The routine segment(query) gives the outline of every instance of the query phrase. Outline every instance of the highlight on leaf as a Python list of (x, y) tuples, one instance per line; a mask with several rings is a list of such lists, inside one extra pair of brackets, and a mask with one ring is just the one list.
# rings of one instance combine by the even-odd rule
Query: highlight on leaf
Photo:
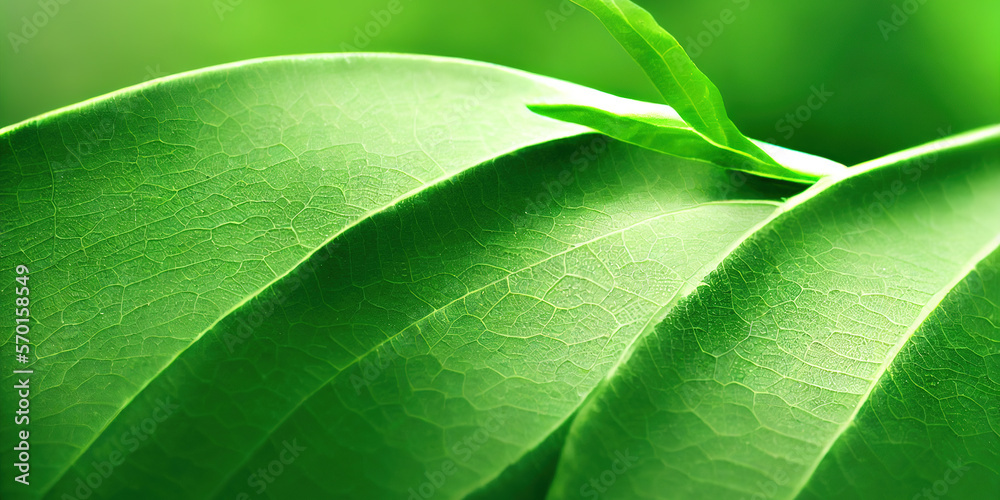
[(706, 162), (728, 169), (774, 179), (808, 184), (843, 170), (844, 166), (831, 160), (765, 143), (751, 140), (754, 145), (776, 160), (765, 162), (743, 150), (717, 143), (681, 119), (674, 110), (666, 106), (649, 106), (650, 110), (642, 113), (618, 112), (602, 107), (568, 104), (532, 104), (527, 107), (538, 114), (563, 121), (586, 126), (594, 130), (624, 142), (669, 155)]

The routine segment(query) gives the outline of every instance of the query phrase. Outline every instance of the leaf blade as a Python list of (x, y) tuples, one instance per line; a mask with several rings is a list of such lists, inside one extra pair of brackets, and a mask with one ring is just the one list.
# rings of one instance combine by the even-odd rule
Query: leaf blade
[[(668, 313), (666, 320), (643, 336), (632, 353), (575, 421), (549, 498), (564, 498), (608, 466), (613, 451), (628, 449), (640, 456), (640, 465), (618, 477), (615, 489), (603, 494), (609, 498), (716, 498), (723, 496), (765, 494), (793, 499), (857, 412), (877, 382), (923, 318), (922, 307), (930, 307), (987, 252), (995, 248), (1000, 234), (1000, 185), (995, 152), (1000, 142), (1000, 126), (942, 141), (852, 169), (840, 179), (827, 179), (790, 201), (762, 229), (743, 242), (688, 300)], [(909, 498), (905, 484), (878, 477), (902, 498)], [(863, 477), (865, 463), (854, 463), (852, 473)], [(987, 476), (985, 484), (996, 484), (997, 478)]]
[[(778, 174), (784, 179), (807, 183), (814, 182), (821, 177), (810, 171), (795, 171), (780, 164), (740, 132), (727, 115), (721, 93), (708, 77), (701, 72), (673, 36), (659, 26), (650, 13), (629, 0), (572, 0), (596, 16), (647, 74), (667, 103), (695, 130), (716, 144), (742, 152), (751, 157), (750, 164), (763, 175), (774, 177), (776, 172), (789, 171)], [(569, 116), (579, 119), (580, 114)], [(671, 135), (668, 129), (664, 134)]]
[[(0, 171), (13, 181), (0, 191), (4, 229), (0, 242), (7, 251), (0, 259), (5, 267), (27, 263), (36, 278), (72, 292), (42, 296), (32, 308), (40, 333), (33, 339), (44, 362), (45, 379), (33, 401), (53, 433), (69, 436), (62, 442), (40, 442), (38, 453), (55, 458), (35, 465), (37, 483), (50, 482), (157, 372), (228, 311), (290, 269), (336, 233), (409, 192), (422, 190), (478, 163), (538, 142), (578, 135), (587, 129), (544, 121), (522, 108), (527, 99), (557, 96), (587, 100), (599, 95), (588, 89), (491, 65), (441, 58), (369, 54), (283, 57), (241, 62), (173, 76), (93, 99), (0, 130)], [(137, 335), (159, 340), (147, 348), (127, 341)], [(97, 347), (108, 346), (134, 354), (118, 359)], [(82, 381), (78, 387), (59, 387), (59, 380), (67, 375)], [(130, 377), (107, 372), (111, 362)], [(435, 106), (445, 88), (452, 94)], [(81, 429), (79, 421), (91, 422), (92, 429)]]
[(890, 498), (908, 489), (913, 496), (922, 490), (948, 484), (947, 495), (959, 498), (987, 498), (1000, 490), (1000, 470), (997, 459), (998, 439), (991, 422), (1000, 409), (1000, 399), (994, 391), (995, 385), (980, 381), (990, 380), (999, 365), (993, 360), (998, 330), (991, 322), (1000, 315), (1000, 253), (998, 241), (989, 252), (957, 284), (941, 290), (946, 293), (926, 315), (888, 367), (852, 419), (855, 424), (843, 430), (818, 463), (796, 497), (804, 500), (846, 495), (861, 499)]

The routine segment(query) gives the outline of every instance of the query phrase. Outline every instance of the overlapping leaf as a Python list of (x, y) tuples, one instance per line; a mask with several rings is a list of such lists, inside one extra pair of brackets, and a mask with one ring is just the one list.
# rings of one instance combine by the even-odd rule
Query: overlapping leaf
[[(997, 247), (1000, 241), (1000, 128), (993, 127), (858, 167), (839, 182), (823, 182), (788, 203), (774, 218), (726, 258), (701, 287), (637, 342), (635, 350), (575, 420), (549, 498), (561, 499), (600, 491), (601, 498), (653, 499), (776, 498), (916, 498), (927, 487), (950, 491), (954, 498), (993, 498), (1000, 489), (1000, 357), (998, 329)], [(617, 451), (636, 457), (631, 468), (609, 475)]]
[(793, 157), (774, 158), (739, 131), (727, 115), (721, 93), (708, 77), (701, 72), (676, 40), (656, 23), (651, 14), (629, 0), (572, 0), (597, 16), (616, 39), (642, 68), (673, 110), (644, 111), (638, 112), (602, 106), (598, 103), (545, 103), (532, 105), (531, 109), (546, 116), (583, 125), (620, 140), (668, 154), (684, 157), (698, 157), (725, 167), (766, 177), (810, 184), (825, 176), (836, 173), (840, 166), (831, 162), (802, 161)]

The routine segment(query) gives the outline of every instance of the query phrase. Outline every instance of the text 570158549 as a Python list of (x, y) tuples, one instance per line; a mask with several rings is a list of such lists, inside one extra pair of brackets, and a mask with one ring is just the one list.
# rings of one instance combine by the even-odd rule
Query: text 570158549
[(30, 420), (30, 377), (34, 371), (24, 366), (30, 362), (31, 347), (30, 340), (31, 327), (30, 322), (30, 306), (29, 269), (23, 265), (18, 265), (15, 269), (15, 316), (14, 335), (15, 358), (14, 371), (16, 383), (13, 388), (17, 393), (17, 407), (14, 412), (14, 422), (17, 434), (16, 445), (13, 450), (17, 453), (15, 480), (25, 485), (30, 485), (30, 446), (29, 442), (30, 434), (29, 428)]

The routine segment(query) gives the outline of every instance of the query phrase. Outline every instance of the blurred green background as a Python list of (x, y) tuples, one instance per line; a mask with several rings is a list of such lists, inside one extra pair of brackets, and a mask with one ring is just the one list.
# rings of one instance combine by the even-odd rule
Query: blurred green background
[[(590, 14), (561, 0), (399, 0), (401, 9), (367, 41), (357, 34), (394, 0), (308, 1), (246, 0), (4, 0), (2, 9), (6, 46), (0, 49), (0, 126), (156, 77), (222, 63), (264, 56), (343, 51), (348, 43), (362, 50), (434, 54), (488, 61), (575, 82), (627, 97), (658, 101), (657, 94), (638, 68)], [(1000, 0), (639, 0), (686, 48), (723, 93), (734, 122), (748, 135), (852, 164), (940, 137), (942, 131), (957, 132), (1000, 121)], [(833, 94), (816, 110), (804, 108), (816, 88)], [(798, 112), (800, 117), (791, 122), (785, 114)]]

